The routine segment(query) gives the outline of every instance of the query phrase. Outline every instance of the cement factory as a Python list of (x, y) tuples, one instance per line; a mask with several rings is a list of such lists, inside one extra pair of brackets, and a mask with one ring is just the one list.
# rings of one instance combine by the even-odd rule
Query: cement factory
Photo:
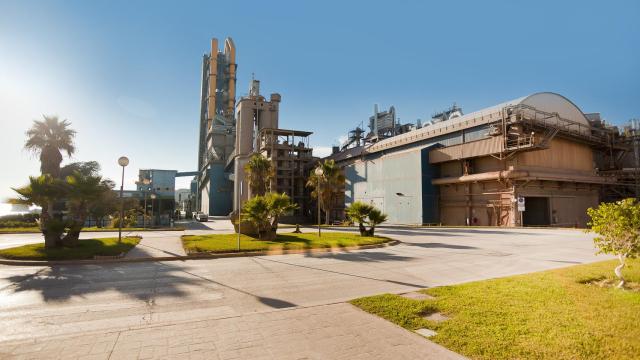
[[(335, 214), (343, 218), (344, 207), (355, 201), (370, 202), (387, 213), (391, 224), (428, 224), (513, 227), (528, 226), (585, 227), (587, 220), (586, 209), (599, 203), (638, 195), (638, 127), (619, 128), (606, 124), (598, 113), (585, 113), (567, 97), (551, 92), (539, 92), (466, 114), (457, 104), (435, 114), (429, 120), (400, 125), (394, 106), (382, 112), (375, 106), (366, 130), (359, 126), (349, 132), (348, 141), (334, 148), (330, 157), (343, 169), (346, 180), (343, 200), (335, 205)], [(245, 179), (244, 165), (252, 154), (260, 153), (272, 161), (276, 172), (271, 184), (272, 190), (286, 193), (300, 206), (295, 216), (312, 221), (313, 208), (305, 182), (310, 171), (321, 159), (313, 157), (309, 143), (310, 131), (279, 128), (278, 119), (281, 96), (275, 92), (267, 98), (260, 94), (260, 82), (254, 79), (249, 86), (249, 94), (236, 100), (236, 48), (231, 38), (226, 38), (222, 52), (216, 39), (211, 40), (211, 52), (203, 56), (198, 166), (197, 172), (183, 174), (195, 175), (192, 187), (196, 208), (206, 214), (227, 216), (251, 196)]]

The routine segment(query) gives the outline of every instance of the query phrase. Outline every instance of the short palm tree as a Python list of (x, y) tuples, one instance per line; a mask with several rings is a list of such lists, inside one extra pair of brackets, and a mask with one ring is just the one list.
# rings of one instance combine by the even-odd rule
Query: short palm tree
[(241, 213), (241, 221), (248, 221), (254, 225), (259, 238), (262, 238), (262, 235), (265, 234), (270, 224), (268, 219), (269, 215), (269, 209), (268, 204), (264, 196), (257, 196), (248, 200), (243, 206)]
[(89, 209), (95, 204), (103, 200), (105, 194), (111, 192), (110, 180), (103, 180), (101, 176), (93, 172), (86, 173), (76, 169), (72, 174), (66, 177), (66, 194), (67, 208), (69, 211), (69, 230), (63, 239), (64, 245), (73, 246), (77, 244), (80, 233), (89, 214)]
[(250, 222), (256, 227), (259, 238), (264, 239), (271, 240), (275, 239), (277, 231), (279, 218), (286, 213), (296, 209), (297, 205), (292, 203), (290, 197), (284, 193), (280, 194), (270, 192), (263, 196), (256, 196), (247, 201), (244, 205), (242, 211), (242, 219)]
[[(356, 201), (346, 208), (345, 212), (348, 218), (352, 221), (358, 223), (358, 225), (361, 236), (374, 236), (375, 227), (387, 220), (387, 216), (374, 206), (360, 201)], [(371, 229), (366, 230), (365, 224), (369, 225)]]
[(31, 128), (26, 132), (27, 140), (25, 144), (25, 148), (30, 151), (39, 155), (41, 166), (41, 173), (50, 175), (55, 178), (60, 178), (60, 165), (63, 159), (61, 151), (65, 151), (69, 157), (75, 152), (73, 140), (75, 136), (76, 132), (70, 128), (71, 123), (66, 120), (61, 121), (55, 116), (44, 116), (44, 120), (35, 120)]
[(29, 184), (19, 188), (12, 188), (18, 194), (18, 198), (9, 199), (9, 203), (41, 206), (42, 210), (40, 218), (40, 227), (45, 239), (45, 248), (51, 248), (60, 245), (61, 236), (64, 232), (64, 224), (61, 219), (54, 219), (51, 217), (53, 205), (55, 201), (63, 196), (65, 192), (64, 184), (58, 179), (54, 179), (51, 175), (46, 174), (38, 177), (29, 177)]
[[(325, 220), (328, 225), (331, 220), (331, 212), (338, 198), (344, 194), (345, 177), (340, 167), (336, 165), (335, 160), (326, 160), (323, 162), (318, 164), (311, 172), (307, 182), (307, 187), (312, 188), (311, 196), (314, 198), (319, 199), (321, 208), (325, 213)], [(315, 173), (316, 168), (322, 168), (322, 174), (319, 178)], [(319, 193), (318, 197), (318, 183), (320, 184)]]
[(368, 204), (358, 201), (356, 201), (349, 206), (345, 210), (346, 216), (353, 222), (358, 224), (359, 229), (361, 236), (365, 236), (367, 232), (364, 224), (367, 222), (367, 218), (373, 207), (372, 205)]
[(279, 217), (294, 210), (297, 208), (297, 204), (292, 203), (291, 198), (283, 192), (282, 194), (276, 193), (267, 193), (265, 196), (268, 205), (270, 218), (271, 222), (270, 227), (275, 236), (278, 226)]
[(249, 180), (249, 185), (251, 192), (251, 196), (262, 196), (270, 190), (270, 182), (273, 177), (274, 173), (272, 162), (261, 154), (253, 154), (250, 158), (244, 168)]
[(370, 236), (374, 236), (375, 227), (380, 224), (386, 221), (387, 219), (387, 215), (383, 213), (378, 209), (374, 207), (373, 208), (369, 213), (368, 216), (370, 228), (368, 231), (368, 235)]

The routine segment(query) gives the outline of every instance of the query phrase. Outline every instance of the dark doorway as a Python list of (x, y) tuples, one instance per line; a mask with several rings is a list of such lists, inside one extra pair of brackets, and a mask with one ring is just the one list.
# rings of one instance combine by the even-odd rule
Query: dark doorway
[(525, 210), (523, 214), (523, 226), (543, 226), (550, 225), (549, 202), (549, 198), (545, 197), (525, 197)]

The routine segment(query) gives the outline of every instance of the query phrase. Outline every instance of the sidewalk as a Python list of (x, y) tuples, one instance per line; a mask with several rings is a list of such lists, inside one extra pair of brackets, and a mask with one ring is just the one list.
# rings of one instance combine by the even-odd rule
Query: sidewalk
[(464, 357), (387, 321), (362, 311), (349, 304), (340, 303), (311, 307), (252, 314), (158, 326), (144, 326), (139, 328), (96, 335), (89, 335), (3, 344), (0, 357), (17, 358), (21, 357), (29, 358), (52, 357), (56, 358), (117, 359), (197, 358), (206, 359), (382, 359), (465, 359)]
[(156, 257), (179, 256), (186, 256), (180, 237), (183, 232), (159, 232), (157, 233), (145, 233), (140, 243), (126, 254), (124, 258), (141, 258)]

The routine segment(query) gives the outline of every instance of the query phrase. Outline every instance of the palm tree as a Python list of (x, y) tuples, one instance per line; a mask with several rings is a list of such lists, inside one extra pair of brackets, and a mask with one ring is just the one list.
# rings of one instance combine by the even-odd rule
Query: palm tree
[(369, 213), (368, 215), (370, 228), (368, 231), (368, 235), (370, 236), (374, 236), (375, 227), (380, 224), (386, 221), (387, 219), (387, 214), (382, 213), (379, 209), (378, 209), (374, 207), (373, 208)]
[[(34, 120), (32, 127), (26, 132), (27, 138), (24, 148), (39, 155), (41, 165), (40, 167), (42, 175), (48, 175), (55, 179), (60, 179), (60, 165), (63, 159), (61, 151), (65, 151), (69, 157), (74, 153), (75, 149), (73, 142), (76, 132), (70, 128), (70, 123), (66, 120), (59, 121), (56, 116), (43, 116), (44, 120)], [(62, 223), (62, 215), (61, 211), (56, 211), (57, 207), (56, 203), (60, 198), (50, 198), (48, 203), (39, 204), (42, 208), (42, 213), (41, 220), (43, 229), (49, 229), (58, 228), (57, 223)], [(56, 236), (49, 231), (49, 235), (45, 234), (45, 243), (47, 244), (47, 236), (52, 238)], [(55, 220), (56, 224), (49, 226), (47, 222)], [(49, 239), (48, 243), (52, 243), (53, 239)], [(54, 241), (58, 243), (59, 239)]]
[(284, 193), (280, 194), (270, 192), (263, 196), (256, 196), (247, 201), (244, 205), (242, 211), (242, 219), (250, 222), (256, 227), (259, 239), (273, 240), (276, 236), (278, 225), (279, 217), (288, 212), (296, 209), (297, 205), (292, 203), (290, 197)]
[(54, 179), (49, 173), (38, 177), (29, 177), (29, 184), (22, 187), (12, 189), (19, 195), (17, 198), (9, 199), (9, 203), (41, 206), (42, 210), (40, 221), (40, 227), (45, 239), (45, 247), (48, 248), (59, 246), (61, 236), (64, 232), (65, 224), (61, 219), (55, 219), (51, 218), (53, 203), (65, 193), (64, 184), (58, 179)]
[(279, 217), (289, 212), (294, 210), (298, 207), (297, 204), (292, 203), (290, 197), (284, 193), (281, 194), (277, 193), (267, 193), (265, 196), (268, 206), (269, 210), (271, 222), (271, 230), (275, 238), (276, 231), (277, 232)]
[(365, 236), (367, 233), (365, 225), (364, 225), (367, 221), (367, 217), (373, 208), (373, 206), (369, 204), (364, 203), (360, 201), (356, 201), (349, 206), (345, 210), (346, 216), (353, 222), (358, 224), (359, 229), (361, 236)]
[(249, 180), (249, 185), (252, 196), (263, 196), (269, 190), (270, 182), (273, 177), (274, 173), (272, 162), (261, 154), (253, 154), (250, 158), (244, 168)]
[(69, 230), (63, 240), (64, 245), (69, 246), (73, 246), (77, 245), (80, 233), (89, 214), (90, 207), (103, 199), (105, 193), (111, 192), (110, 180), (103, 180), (101, 176), (93, 172), (86, 173), (76, 169), (71, 175), (67, 176), (66, 180), (67, 194), (66, 192), (67, 208), (69, 211)]
[(41, 164), (41, 173), (50, 175), (54, 178), (60, 178), (60, 165), (63, 159), (61, 151), (65, 151), (69, 157), (74, 153), (75, 149), (73, 142), (76, 132), (70, 128), (71, 123), (66, 120), (59, 121), (56, 116), (43, 116), (45, 120), (35, 120), (31, 128), (26, 132), (27, 140), (25, 144), (25, 148), (34, 153), (39, 155)]
[[(387, 216), (374, 206), (360, 201), (356, 201), (346, 208), (345, 212), (348, 218), (355, 223), (358, 223), (358, 225), (361, 236), (374, 236), (375, 227), (387, 220)], [(370, 229), (366, 230), (365, 224), (370, 225)]]
[(240, 221), (248, 221), (254, 225), (259, 238), (261, 239), (263, 234), (265, 234), (270, 224), (268, 219), (269, 213), (269, 209), (268, 204), (264, 196), (257, 196), (248, 200), (243, 206), (241, 212), (241, 217)]
[(326, 224), (330, 224), (331, 218), (331, 212), (336, 202), (344, 192), (345, 177), (341, 169), (336, 164), (334, 160), (326, 160), (322, 163), (318, 162), (316, 168), (320, 167), (322, 170), (322, 174), (318, 181), (318, 177), (315, 173), (315, 167), (311, 172), (306, 185), (314, 190), (310, 193), (312, 197), (318, 199), (318, 183), (320, 183), (320, 194), (319, 198), (321, 208), (325, 213), (325, 218)]

